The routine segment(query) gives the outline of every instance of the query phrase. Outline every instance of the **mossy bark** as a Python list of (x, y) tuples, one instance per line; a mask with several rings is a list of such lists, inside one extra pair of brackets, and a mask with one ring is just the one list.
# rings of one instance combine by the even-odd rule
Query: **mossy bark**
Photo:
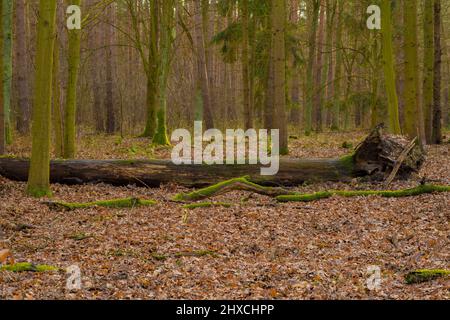
[(344, 1), (338, 1), (338, 10), (337, 8), (338, 19), (336, 29), (336, 53), (335, 76), (334, 75), (335, 82), (334, 99), (331, 111), (332, 122), (331, 127), (332, 130), (335, 131), (339, 130), (340, 126), (340, 114), (341, 84), (343, 53), (342, 36), (343, 24), (345, 20), (344, 5)]
[(381, 31), (382, 35), (382, 48), (383, 66), (386, 90), (387, 94), (388, 106), (389, 130), (395, 134), (401, 134), (398, 105), (398, 98), (396, 90), (395, 70), (394, 65), (392, 25), (392, 11), (391, 7), (392, 3), (391, 0), (381, 0), (382, 20), (382, 27)]
[(51, 195), (50, 186), (50, 163), (51, 111), (52, 83), (53, 52), (54, 46), (56, 7), (56, 0), (41, 0), (39, 5), (38, 33), (37, 38), (35, 82), (33, 113), (32, 144), (32, 152), (27, 189), (28, 194), (37, 197), (47, 196)]
[(417, 0), (408, 0), (403, 2), (404, 4), (403, 10), (404, 16), (404, 45), (405, 61), (404, 65), (405, 79), (404, 97), (405, 101), (405, 106), (404, 115), (405, 119), (404, 124), (404, 133), (408, 135), (410, 138), (421, 137), (419, 129), (420, 122), (422, 121), (419, 116), (419, 91), (419, 76), (418, 72), (419, 68), (418, 59), (417, 23)]
[(306, 72), (306, 102), (304, 111), (305, 123), (305, 134), (309, 136), (312, 132), (312, 125), (313, 99), (315, 90), (314, 85), (314, 73), (313, 75), (316, 53), (316, 39), (318, 24), (320, 5), (319, 0), (313, 0), (308, 2), (309, 6), (308, 10), (309, 22), (309, 35), (308, 44), (309, 42), (308, 62)]
[(162, 6), (160, 40), (160, 56), (159, 60), (160, 64), (159, 68), (158, 91), (158, 100), (159, 108), (157, 114), (157, 129), (152, 141), (156, 145), (170, 146), (170, 141), (167, 132), (166, 116), (167, 108), (167, 85), (169, 74), (173, 41), (172, 35), (173, 19), (173, 0), (164, 0)]
[(147, 200), (136, 198), (128, 198), (124, 199), (120, 199), (97, 201), (93, 202), (81, 203), (71, 203), (59, 201), (48, 201), (44, 203), (53, 209), (57, 209), (74, 210), (79, 209), (96, 207), (117, 208), (132, 208), (140, 206), (151, 206), (156, 204), (156, 201), (151, 200)]
[[(147, 111), (145, 128), (142, 137), (154, 138), (157, 128), (157, 98), (159, 66), (158, 59), (158, 40), (159, 36), (158, 19), (158, 8), (156, 0), (155, 1), (150, 2), (150, 12), (151, 16), (150, 27), (150, 34), (149, 45), (148, 60), (145, 59), (143, 51), (141, 51), (142, 58), (146, 67), (147, 84), (146, 101)], [(136, 14), (136, 12), (132, 11), (133, 15), (132, 16), (135, 32), (139, 34), (138, 20)]]

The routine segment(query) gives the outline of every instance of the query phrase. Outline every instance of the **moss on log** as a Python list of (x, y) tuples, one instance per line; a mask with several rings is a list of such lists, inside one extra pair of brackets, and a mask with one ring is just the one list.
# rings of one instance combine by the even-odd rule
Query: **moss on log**
[(49, 201), (43, 202), (47, 205), (52, 209), (76, 210), (77, 209), (97, 207), (116, 208), (132, 208), (140, 206), (150, 206), (156, 204), (156, 201), (150, 200), (145, 200), (137, 198), (126, 198), (124, 199), (118, 199), (97, 201), (93, 202), (81, 203), (71, 203), (59, 201)]
[(435, 279), (445, 277), (449, 277), (450, 275), (450, 270), (442, 269), (420, 269), (422, 270), (417, 270), (410, 272), (404, 276), (407, 284), (413, 284), (425, 282), (434, 280)]
[(60, 268), (48, 265), (35, 265), (31, 263), (25, 262), (21, 262), (23, 263), (17, 263), (10, 265), (5, 265), (0, 267), (1, 272), (2, 271), (19, 272), (41, 272), (58, 271), (61, 269)]
[(426, 194), (438, 192), (450, 192), (450, 186), (424, 185), (420, 185), (420, 186), (413, 188), (393, 191), (389, 190), (375, 191), (370, 190), (366, 191), (342, 191), (338, 190), (318, 192), (309, 194), (294, 194), (277, 196), (276, 199), (280, 202), (309, 202), (332, 197), (332, 196), (351, 197), (376, 196), (387, 197), (394, 197), (394, 198), (415, 196), (423, 194)]

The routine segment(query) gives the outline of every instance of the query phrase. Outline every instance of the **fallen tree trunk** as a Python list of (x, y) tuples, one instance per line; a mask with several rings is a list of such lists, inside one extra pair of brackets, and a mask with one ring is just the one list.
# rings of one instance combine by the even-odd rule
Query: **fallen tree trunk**
[[(263, 185), (276, 186), (294, 186), (309, 182), (334, 181), (348, 181), (356, 177), (368, 176), (377, 179), (383, 179), (392, 171), (400, 154), (408, 146), (409, 141), (401, 137), (381, 134), (379, 130), (374, 130), (352, 155), (339, 159), (281, 159), (279, 172), (274, 176), (260, 176), (261, 165), (175, 165), (169, 160), (56, 160), (51, 162), (50, 175), (52, 183), (70, 184), (103, 183), (115, 185), (136, 185), (150, 187), (157, 187), (166, 182), (188, 187), (201, 187), (213, 184), (219, 181), (245, 176), (249, 176), (249, 181)], [(28, 175), (29, 163), (28, 159), (0, 158), (0, 175), (9, 179), (19, 181), (27, 181)], [(424, 158), (420, 148), (416, 146), (411, 150), (398, 171), (397, 176), (405, 178), (413, 172), (418, 170), (423, 162)]]

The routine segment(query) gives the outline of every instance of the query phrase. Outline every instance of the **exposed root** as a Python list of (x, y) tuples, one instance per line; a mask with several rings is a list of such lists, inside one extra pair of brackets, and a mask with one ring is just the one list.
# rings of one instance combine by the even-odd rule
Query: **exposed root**
[(293, 193), (283, 188), (273, 187), (265, 187), (254, 183), (249, 181), (249, 176), (244, 177), (236, 178), (221, 182), (211, 186), (189, 193), (183, 193), (177, 194), (174, 198), (175, 201), (196, 201), (205, 199), (209, 198), (226, 193), (237, 190), (248, 191), (267, 196), (274, 197), (284, 195), (292, 194)]
[(383, 191), (339, 191), (341, 190), (319, 192), (308, 194), (300, 194), (282, 195), (276, 197), (277, 201), (282, 202), (309, 202), (322, 199), (329, 198), (335, 195), (345, 197), (371, 196), (392, 197), (398, 198), (403, 197), (417, 196), (418, 195), (439, 192), (450, 192), (450, 186), (421, 185), (415, 188), (391, 191), (387, 190)]
[[(209, 198), (232, 191), (239, 190), (247, 191), (276, 198), (280, 202), (309, 202), (329, 198), (333, 196), (352, 197), (370, 196), (393, 197), (397, 198), (414, 196), (431, 193), (440, 192), (450, 192), (450, 186), (444, 186), (424, 184), (418, 186), (414, 188), (393, 191), (389, 190), (375, 191), (377, 190), (357, 191), (346, 191), (338, 190), (324, 191), (307, 194), (300, 194), (282, 188), (274, 187), (265, 187), (249, 181), (247, 177), (242, 177), (229, 180), (189, 193), (182, 193), (178, 194), (174, 197), (174, 201), (196, 201)], [(183, 208), (193, 209), (199, 207), (207, 207), (220, 205), (227, 206), (222, 203), (200, 203), (198, 204), (187, 205)]]
[(422, 270), (417, 270), (410, 272), (404, 276), (407, 284), (413, 284), (425, 282), (433, 280), (438, 278), (445, 277), (449, 277), (450, 275), (450, 270), (440, 269), (429, 270), (427, 269), (420, 269)]
[(70, 203), (59, 201), (47, 201), (42, 203), (48, 205), (50, 209), (59, 210), (74, 210), (84, 208), (100, 207), (115, 208), (132, 208), (140, 206), (150, 206), (156, 204), (156, 201), (150, 200), (145, 200), (137, 198), (128, 198), (124, 199), (119, 199), (100, 201), (91, 202), (85, 203)]

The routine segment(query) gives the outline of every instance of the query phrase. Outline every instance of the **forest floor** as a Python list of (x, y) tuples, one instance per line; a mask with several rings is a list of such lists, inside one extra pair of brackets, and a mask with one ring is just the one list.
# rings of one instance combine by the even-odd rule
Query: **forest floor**
[[(450, 268), (450, 193), (431, 194), (399, 199), (372, 197), (343, 198), (335, 197), (310, 203), (279, 203), (267, 197), (239, 192), (232, 192), (215, 199), (234, 204), (229, 208), (200, 208), (193, 210), (182, 209), (180, 204), (168, 201), (176, 193), (187, 190), (174, 185), (165, 185), (158, 189), (96, 185), (73, 186), (53, 185), (53, 200), (80, 202), (129, 197), (135, 197), (158, 200), (155, 206), (124, 209), (91, 208), (72, 211), (51, 210), (39, 200), (24, 196), (25, 184), (0, 178), (0, 249), (9, 248), (17, 261), (51, 265), (63, 268), (78, 264), (82, 277), (82, 290), (75, 292), (66, 291), (66, 272), (0, 272), (0, 299), (304, 299), (450, 299), (450, 285), (447, 278), (413, 285), (405, 284), (404, 275), (416, 268)], [(122, 158), (167, 157), (170, 151), (152, 149), (144, 139), (86, 136), (80, 139), (78, 158)], [(290, 141), (291, 157), (339, 157), (352, 151), (341, 147), (345, 141), (356, 146), (366, 133), (344, 133), (302, 137)], [(450, 185), (450, 147), (448, 143), (427, 148), (428, 156), (420, 175), (432, 179), (433, 183)], [(328, 183), (300, 186), (296, 190), (306, 192), (330, 189), (382, 189), (382, 184), (354, 181), (350, 184)], [(367, 289), (367, 268), (372, 265), (380, 266), (383, 281), (378, 291)], [(10, 150), (17, 156), (29, 155), (29, 139), (19, 137)], [(417, 176), (408, 181), (396, 181), (391, 188), (415, 187), (421, 179)]]

